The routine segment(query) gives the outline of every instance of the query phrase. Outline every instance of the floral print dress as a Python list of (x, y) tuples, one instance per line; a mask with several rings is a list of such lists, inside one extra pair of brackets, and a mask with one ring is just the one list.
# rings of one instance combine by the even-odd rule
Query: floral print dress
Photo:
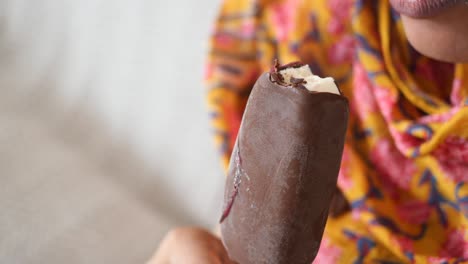
[(250, 90), (258, 76), (272, 65), (275, 57), (284, 63), (298, 60), (308, 63), (314, 73), (321, 76), (333, 76), (350, 102), (350, 119), (338, 182), (338, 186), (352, 209), (338, 217), (329, 217), (321, 246), (315, 263), (468, 263), (468, 65), (444, 63), (432, 60), (418, 53), (408, 44), (399, 16), (385, 0), (224, 0), (213, 31), (206, 70), (208, 101), (216, 143), (226, 169)]

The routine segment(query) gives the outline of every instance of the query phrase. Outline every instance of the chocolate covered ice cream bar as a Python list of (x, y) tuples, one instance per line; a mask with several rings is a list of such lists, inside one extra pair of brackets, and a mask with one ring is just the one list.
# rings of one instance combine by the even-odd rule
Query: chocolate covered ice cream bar
[(336, 182), (341, 160), (348, 117), (348, 101), (341, 93), (332, 78), (321, 78), (312, 74), (308, 66), (301, 63), (293, 63), (282, 66), (275, 64), (269, 73), (262, 74), (255, 84), (246, 107), (236, 143), (231, 158), (225, 190), (225, 204), (221, 219), (222, 238), (231, 259), (241, 264), (258, 264), (262, 263), (275, 264), (310, 264), (317, 254), (328, 215), (331, 200), (336, 189)]

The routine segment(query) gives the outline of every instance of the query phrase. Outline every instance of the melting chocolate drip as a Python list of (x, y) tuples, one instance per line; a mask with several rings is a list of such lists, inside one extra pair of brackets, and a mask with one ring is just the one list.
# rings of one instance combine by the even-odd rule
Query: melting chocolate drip
[(237, 149), (235, 158), (235, 162), (236, 170), (234, 179), (233, 188), (232, 194), (231, 194), (220, 219), (219, 223), (221, 223), (226, 219), (230, 212), (234, 203), (235, 199), (237, 196), (239, 192), (239, 188), (242, 180), (242, 175), (245, 175), (244, 174), (248, 177), (247, 175), (242, 168), (242, 163), (241, 159), (240, 152), (239, 144), (237, 143)]

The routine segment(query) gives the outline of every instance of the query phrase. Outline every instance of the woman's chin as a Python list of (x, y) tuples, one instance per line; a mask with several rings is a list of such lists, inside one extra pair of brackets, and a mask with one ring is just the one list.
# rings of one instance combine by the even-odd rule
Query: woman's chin
[(412, 46), (418, 51), (423, 54), (434, 59), (447, 62), (458, 63), (464, 63), (468, 62), (468, 6), (456, 6), (435, 17), (423, 18), (414, 18), (402, 15), (402, 20), (407, 37)]

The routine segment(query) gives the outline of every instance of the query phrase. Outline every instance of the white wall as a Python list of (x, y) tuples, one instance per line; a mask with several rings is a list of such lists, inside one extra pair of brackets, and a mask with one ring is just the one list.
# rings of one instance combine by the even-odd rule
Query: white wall
[[(47, 140), (39, 139), (34, 149), (50, 148), (54, 141), (68, 143), (59, 145), (66, 149), (73, 145), (72, 152), (100, 168), (99, 173), (117, 182), (128, 192), (135, 192), (150, 210), (161, 211), (168, 223), (160, 234), (170, 225), (189, 224), (213, 225), (219, 216), (224, 179), (211, 138), (204, 100), (204, 89), (202, 85), (202, 68), (207, 46), (207, 38), (219, 1), (209, 0), (179, 0), (175, 1), (141, 0), (40, 0), (36, 1), (16, 0), (0, 0), (0, 101), (5, 120), (25, 119), (28, 125), (4, 125), (5, 135), (26, 133), (33, 126), (54, 127), (47, 133)], [(0, 158), (11, 157), (21, 160), (22, 155), (31, 152), (27, 144), (23, 150), (1, 151)], [(25, 174), (34, 175), (36, 163), (31, 162), (26, 166), (30, 172)], [(0, 174), (11, 173), (4, 168), (0, 168)], [(38, 153), (30, 159), (42, 159)], [(13, 214), (17, 208), (9, 207)], [(75, 166), (72, 170), (81, 170)]]

